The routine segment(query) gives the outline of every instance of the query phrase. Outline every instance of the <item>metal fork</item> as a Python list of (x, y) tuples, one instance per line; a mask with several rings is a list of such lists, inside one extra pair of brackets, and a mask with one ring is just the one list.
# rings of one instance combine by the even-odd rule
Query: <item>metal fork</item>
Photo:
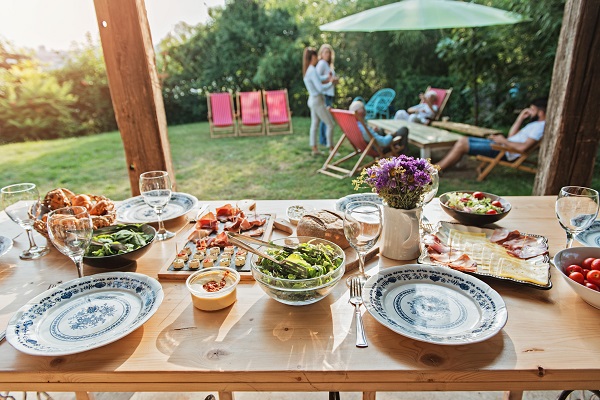
[(361, 294), (362, 285), (361, 284), (361, 279), (358, 277), (352, 277), (350, 284), (350, 303), (354, 305), (355, 309), (356, 329), (356, 347), (368, 347), (368, 345), (363, 325), (362, 316), (360, 310), (360, 306), (363, 302)]

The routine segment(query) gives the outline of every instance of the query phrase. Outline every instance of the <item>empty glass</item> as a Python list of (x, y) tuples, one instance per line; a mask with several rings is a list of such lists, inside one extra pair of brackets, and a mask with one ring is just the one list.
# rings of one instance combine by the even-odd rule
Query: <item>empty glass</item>
[(436, 195), (438, 191), (439, 187), (439, 175), (437, 170), (436, 170), (431, 174), (432, 184), (430, 190), (426, 193), (425, 193), (422, 201), (421, 206), (424, 206), (431, 202)]
[(365, 201), (355, 201), (348, 204), (345, 209), (343, 222), (345, 237), (353, 248), (357, 251), (359, 260), (359, 267), (357, 272), (347, 277), (347, 285), (349, 286), (353, 277), (359, 277), (362, 286), (369, 277), (364, 270), (366, 253), (373, 247), (378, 240), (382, 230), (382, 215), (380, 207), (376, 203)]
[(140, 174), (139, 186), (141, 194), (145, 203), (153, 209), (157, 215), (158, 221), (158, 230), (156, 234), (156, 240), (163, 241), (171, 238), (175, 236), (175, 233), (166, 230), (162, 218), (162, 213), (165, 206), (170, 202), (172, 185), (169, 175), (166, 171), (151, 171)]
[(77, 267), (78, 277), (83, 277), (83, 256), (85, 251), (89, 245), (93, 234), (93, 224), (90, 216), (86, 208), (82, 206), (72, 206), (58, 209), (49, 213), (47, 221), (47, 227), (50, 238), (55, 247), (62, 253), (71, 258)]
[(18, 224), (26, 231), (29, 241), (30, 247), (22, 252), (19, 257), (24, 260), (31, 259), (36, 259), (48, 253), (49, 247), (40, 247), (36, 245), (32, 231), (34, 221), (39, 217), (40, 210), (39, 193), (35, 184), (31, 183), (19, 183), (1, 188), (1, 205), (11, 220)]
[(567, 237), (566, 248), (570, 248), (575, 234), (582, 232), (592, 225), (596, 218), (599, 210), (599, 195), (596, 190), (584, 187), (574, 186), (566, 186), (561, 189), (556, 201), (555, 209), (557, 217), (562, 228), (566, 231)]

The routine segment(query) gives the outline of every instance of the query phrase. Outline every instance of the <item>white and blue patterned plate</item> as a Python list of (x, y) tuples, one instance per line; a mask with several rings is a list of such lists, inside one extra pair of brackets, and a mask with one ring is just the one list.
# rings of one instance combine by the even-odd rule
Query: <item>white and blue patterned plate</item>
[(579, 233), (575, 236), (576, 240), (586, 246), (595, 247), (600, 247), (600, 221), (596, 221), (586, 230)]
[(374, 193), (358, 193), (354, 194), (351, 194), (337, 200), (335, 204), (335, 209), (340, 212), (344, 213), (347, 204), (353, 201), (368, 201), (373, 202), (380, 205), (382, 204), (382, 198), (378, 195)]
[(385, 269), (368, 279), (362, 291), (362, 296), (367, 310), (377, 321), (397, 333), (416, 340), (441, 345), (460, 345), (479, 342), (492, 337), (503, 328), (507, 320), (507, 311), (504, 301), (498, 293), (486, 284), (475, 277), (443, 267), (431, 265), (409, 264)]
[(6, 253), (11, 249), (13, 245), (13, 241), (9, 238), (2, 236), (0, 236), (0, 256), (4, 255)]
[(8, 324), (6, 339), (18, 350), (31, 355), (58, 356), (78, 353), (100, 347), (118, 340), (132, 332), (146, 322), (157, 310), (163, 299), (162, 287), (157, 280), (142, 274), (127, 272), (114, 272), (93, 275), (65, 282), (35, 297), (17, 311)]
[[(116, 219), (123, 223), (147, 223), (158, 222), (157, 216), (153, 209), (144, 202), (142, 196), (137, 196), (126, 200), (119, 204), (116, 211)], [(184, 215), (196, 206), (198, 202), (196, 197), (189, 194), (178, 192), (173, 192), (169, 202), (163, 211), (162, 220), (167, 221)]]

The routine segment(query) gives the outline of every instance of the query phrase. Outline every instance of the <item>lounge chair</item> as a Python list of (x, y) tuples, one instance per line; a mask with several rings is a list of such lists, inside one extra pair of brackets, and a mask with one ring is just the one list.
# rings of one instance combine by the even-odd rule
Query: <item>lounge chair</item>
[[(501, 152), (495, 157), (491, 157), (480, 155), (476, 156), (477, 160), (481, 162), (477, 169), (478, 174), (477, 181), (483, 181), (497, 165), (501, 165), (507, 167), (532, 173), (537, 173), (537, 164), (527, 159), (540, 147), (540, 141), (537, 141), (531, 148), (524, 152), (515, 149), (508, 146), (494, 143), (491, 146), (492, 149)], [(522, 154), (518, 158), (512, 161), (503, 160), (502, 158), (506, 155), (507, 152)]]
[(291, 113), (289, 105), (287, 88), (280, 90), (264, 91), (263, 95), (265, 107), (265, 115), (267, 135), (278, 134), (293, 134), (293, 127), (291, 117)]
[[(394, 140), (389, 148), (382, 148), (371, 135), (368, 129), (365, 120), (358, 116), (352, 111), (336, 109), (329, 110), (341, 129), (343, 134), (337, 143), (322, 167), (318, 172), (341, 179), (353, 176), (359, 168), (361, 169), (370, 165), (382, 158), (400, 155), (404, 148)], [(353, 149), (353, 151), (346, 155), (340, 154), (340, 158), (334, 159), (340, 150), (345, 140), (348, 140)], [(358, 126), (359, 123), (363, 125), (371, 138), (368, 143), (366, 143)], [(353, 158), (358, 157), (356, 162), (350, 169), (339, 166), (340, 164)]]
[(252, 92), (238, 92), (236, 96), (237, 105), (238, 131), (238, 136), (256, 136), (265, 134), (265, 126), (263, 117), (262, 98), (261, 92), (257, 91)]
[(433, 120), (434, 121), (440, 120), (445, 107), (452, 92), (453, 88), (446, 89), (434, 88), (430, 86), (425, 91), (434, 91), (437, 95), (437, 100), (435, 104), (438, 106), (438, 110)]
[(233, 99), (231, 93), (227, 92), (221, 93), (208, 93), (207, 97), (209, 129), (211, 137), (212, 138), (224, 137), (237, 135), (237, 126), (234, 117)]
[(394, 90), (389, 88), (385, 88), (376, 92), (367, 102), (361, 97), (357, 97), (353, 100), (359, 100), (365, 103), (366, 119), (377, 119), (385, 116), (385, 119), (389, 119), (389, 108), (391, 104), (394, 99), (396, 94)]

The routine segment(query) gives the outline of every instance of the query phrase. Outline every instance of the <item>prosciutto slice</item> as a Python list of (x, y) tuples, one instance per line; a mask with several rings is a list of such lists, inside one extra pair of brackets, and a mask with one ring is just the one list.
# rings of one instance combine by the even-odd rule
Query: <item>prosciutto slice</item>
[(507, 229), (501, 228), (499, 229), (495, 229), (491, 237), (490, 236), (490, 241), (499, 244), (505, 243), (503, 242), (508, 241), (517, 238), (521, 236), (520, 232), (518, 230), (510, 231)]
[(477, 263), (473, 260), (466, 254), (461, 252), (451, 252), (453, 253), (435, 254), (430, 254), (430, 258), (440, 264), (445, 265), (453, 269), (465, 272), (477, 272)]
[(219, 222), (215, 216), (212, 212), (208, 212), (208, 213), (202, 216), (197, 222), (195, 226), (195, 229), (199, 230), (201, 229), (205, 229), (213, 231), (217, 231)]

